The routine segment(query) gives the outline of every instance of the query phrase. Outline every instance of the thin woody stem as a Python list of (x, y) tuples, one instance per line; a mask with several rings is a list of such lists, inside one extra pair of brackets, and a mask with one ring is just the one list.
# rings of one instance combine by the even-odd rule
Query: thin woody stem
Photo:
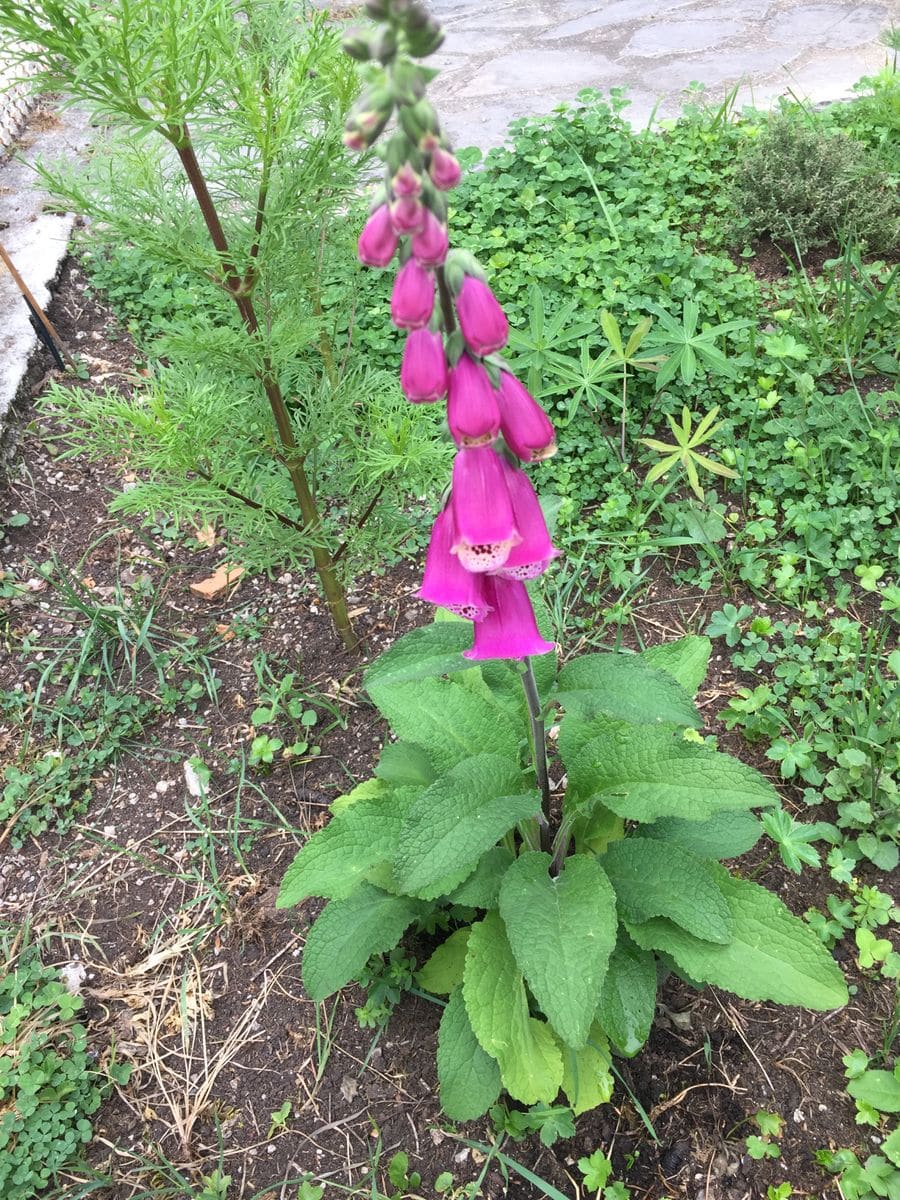
[[(303, 523), (313, 540), (312, 554), (334, 627), (346, 648), (352, 652), (359, 651), (359, 642), (349, 618), (344, 594), (329, 553), (317, 540), (323, 525), (298, 450), (288, 409), (269, 356), (264, 354), (257, 375), (264, 389), (272, 411), (284, 453), (284, 460), (303, 519)], [(224, 278), (222, 284), (234, 300), (247, 333), (254, 339), (258, 337), (259, 325), (255, 309), (245, 281), (240, 277), (231, 254), (223, 227), (198, 160), (186, 125), (182, 125), (172, 139), (199, 206), (214, 246), (220, 256)]]

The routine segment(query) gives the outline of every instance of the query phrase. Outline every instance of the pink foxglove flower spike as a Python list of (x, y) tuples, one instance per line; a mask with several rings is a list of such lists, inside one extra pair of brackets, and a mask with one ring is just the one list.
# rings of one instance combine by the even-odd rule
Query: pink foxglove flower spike
[(447, 414), (448, 424), (452, 435), (458, 446), (478, 446), (492, 443), (498, 435), (500, 424), (500, 414), (495, 391), (485, 369), (464, 352), (456, 365), (450, 370)]
[(387, 204), (381, 204), (370, 216), (360, 235), (358, 243), (358, 257), (364, 265), (379, 267), (385, 267), (393, 258), (398, 246), (398, 238), (392, 226), (389, 210)]
[(423, 328), (409, 332), (404, 350), (401, 368), (401, 387), (407, 399), (414, 403), (432, 402), (441, 399), (448, 391), (448, 375), (442, 334)]
[(489, 613), (489, 606), (485, 601), (483, 591), (485, 576), (468, 571), (452, 551), (452, 546), (455, 539), (451, 509), (447, 507), (439, 515), (434, 524), (427, 554), (423, 580), (418, 596), (422, 599), (443, 607), (456, 614), (473, 621), (480, 621)]
[(432, 181), (437, 188), (442, 191), (449, 191), (459, 183), (461, 176), (461, 166), (455, 157), (439, 146), (431, 151), (431, 159), (428, 170)]
[(391, 301), (391, 315), (393, 323), (400, 328), (412, 330), (420, 329), (427, 325), (431, 318), (434, 306), (435, 283), (433, 275), (412, 258), (399, 271), (395, 280)]
[(503, 463), (490, 445), (460, 449), (454, 462), (451, 502), (456, 539), (452, 548), (467, 569), (476, 573), (496, 570), (504, 564), (511, 550), (521, 539), (515, 525), (511, 501), (506, 487)]
[(473, 660), (508, 658), (521, 659), (554, 651), (556, 646), (540, 635), (529, 596), (524, 583), (495, 576), (486, 576), (483, 585), (483, 597), (490, 610), (483, 619), (475, 624), (474, 646), (464, 652), (464, 657)]
[(501, 371), (498, 397), (501, 419), (501, 431), (508, 447), (523, 462), (539, 461), (551, 457), (556, 451), (555, 432), (552, 424), (542, 409), (519, 380), (509, 372)]
[(456, 309), (465, 342), (475, 355), (483, 357), (502, 349), (507, 341), (509, 329), (507, 318), (488, 285), (471, 275), (466, 275), (456, 299)]
[(446, 228), (430, 210), (426, 210), (423, 229), (413, 236), (411, 243), (412, 252), (417, 261), (426, 266), (441, 266), (446, 259), (449, 248), (449, 240)]
[(521, 541), (512, 548), (503, 566), (497, 570), (497, 574), (510, 579), (527, 580), (539, 576), (560, 552), (552, 543), (540, 503), (528, 476), (503, 460), (508, 492), (512, 503), (514, 520)]

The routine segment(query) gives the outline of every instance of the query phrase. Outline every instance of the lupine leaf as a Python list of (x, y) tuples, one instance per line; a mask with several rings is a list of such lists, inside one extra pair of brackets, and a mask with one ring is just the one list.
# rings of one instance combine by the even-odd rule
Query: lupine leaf
[(371, 956), (392, 949), (413, 920), (427, 911), (428, 906), (415, 899), (390, 895), (367, 883), (363, 883), (347, 899), (333, 900), (327, 905), (308, 933), (303, 957), (302, 970), (304, 986), (311, 999), (320, 1001), (337, 991), (362, 971)]
[(455, 766), (423, 792), (412, 804), (400, 830), (395, 859), (395, 875), (407, 890), (427, 898), (433, 898), (452, 889), (461, 879), (447, 887), (447, 878), (464, 870), (463, 879), (475, 869), (478, 859), (518, 822), (536, 814), (540, 806), (540, 796), (536, 789), (523, 795), (524, 782), (521, 770), (514, 761), (496, 754), (478, 754)]
[(425, 747), (436, 769), (442, 773), (474, 755), (491, 751), (516, 759), (521, 738), (514, 722), (500, 709), (454, 682), (441, 679), (421, 679), (389, 686), (371, 686), (369, 692), (376, 706), (392, 727), (399, 740), (410, 741)]
[(793, 916), (777, 897), (758, 885), (732, 877), (722, 866), (715, 866), (716, 880), (730, 907), (734, 923), (732, 941), (724, 946), (697, 939), (664, 917), (628, 927), (633, 938), (640, 946), (669, 954), (692, 979), (720, 986), (748, 1000), (767, 1000), (819, 1010), (841, 1007), (849, 997), (842, 973), (813, 930), (805, 922)]
[(598, 1021), (618, 1050), (629, 1058), (637, 1053), (645, 1043), (650, 1031), (655, 1011), (657, 986), (656, 960), (653, 954), (638, 947), (624, 931), (620, 931), (616, 946), (610, 959), (602, 990), (597, 1013)]
[(732, 920), (730, 910), (716, 882), (712, 865), (673, 844), (642, 837), (630, 837), (611, 843), (600, 862), (616, 893), (616, 903), (623, 918), (630, 922), (640, 923), (655, 917), (665, 916), (698, 938), (726, 945), (731, 939)]
[(691, 696), (695, 695), (706, 676), (712, 643), (706, 636), (689, 635), (674, 642), (661, 644), (644, 650), (641, 654), (641, 658), (654, 667), (670, 674)]
[(437, 1061), (441, 1106), (450, 1118), (457, 1121), (472, 1121), (485, 1113), (498, 1098), (501, 1088), (500, 1072), (497, 1062), (484, 1051), (477, 1041), (467, 1015), (461, 989), (457, 988), (452, 994), (442, 1016), (438, 1038)]
[(503, 922), (498, 912), (492, 912), (472, 927), (467, 950), (463, 989), (466, 1011), (478, 1042), (487, 1053), (498, 1060), (504, 1085), (514, 1098), (525, 1104), (551, 1103), (559, 1092), (563, 1071), (562, 1058), (549, 1027), (529, 1016), (528, 1002), (523, 979), (508, 942)]
[(520, 856), (505, 873), (500, 892), (500, 911), (515, 958), (540, 1006), (563, 1041), (577, 1049), (584, 1045), (595, 1013), (609, 956), (615, 944), (617, 923), (614, 893), (601, 867), (592, 856), (577, 855), (567, 858), (560, 874), (554, 878), (549, 875), (550, 855), (531, 851)]
[(678, 729), (650, 726), (641, 727), (599, 716), (592, 723), (598, 734), (575, 754), (564, 758), (569, 774), (569, 787), (575, 797), (585, 800), (595, 797), (623, 818), (646, 822), (674, 816), (704, 821), (718, 811), (775, 805), (779, 799), (773, 787), (754, 769), (726, 755), (686, 741)]
[(558, 698), (565, 708), (588, 720), (599, 713), (640, 724), (664, 723), (700, 727), (702, 722), (687, 691), (667, 672), (647, 663), (642, 656), (617, 653), (598, 653), (584, 655), (569, 662), (560, 673), (558, 684)]

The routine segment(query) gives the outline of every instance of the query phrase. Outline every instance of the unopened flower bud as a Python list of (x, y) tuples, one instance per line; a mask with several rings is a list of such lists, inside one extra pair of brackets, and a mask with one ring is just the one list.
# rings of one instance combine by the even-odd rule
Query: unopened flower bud
[(392, 28), (386, 28), (382, 33), (374, 48), (374, 54), (384, 66), (392, 61), (397, 52), (397, 39), (396, 34)]
[(456, 306), (460, 327), (467, 345), (479, 357), (494, 353), (506, 344), (509, 328), (506, 316), (490, 289), (483, 281), (467, 275), (456, 299)]
[(418, 196), (422, 190), (422, 178), (412, 167), (409, 163), (404, 163), (392, 178), (391, 185), (393, 191), (396, 196)]
[(453, 188), (459, 183), (461, 176), (461, 166), (454, 156), (438, 146), (432, 152), (429, 167), (429, 174), (435, 187), (442, 191), (447, 191)]
[(362, 62), (369, 61), (372, 56), (372, 48), (371, 39), (363, 33), (351, 32), (342, 39), (342, 48), (347, 55), (356, 61)]
[(400, 196), (391, 203), (390, 210), (392, 224), (395, 232), (399, 235), (418, 234), (424, 227), (426, 210), (416, 196)]
[(400, 328), (415, 330), (424, 328), (431, 318), (434, 306), (435, 282), (432, 273), (411, 258), (399, 271), (395, 280), (391, 301), (391, 315), (393, 323)]
[(416, 57), (425, 57), (433, 53), (440, 47), (444, 40), (444, 33), (439, 23), (432, 18), (428, 18), (427, 22), (421, 29), (407, 30), (407, 41), (409, 52)]
[(446, 227), (439, 221), (429, 209), (425, 209), (424, 222), (422, 230), (413, 236), (411, 245), (413, 255), (419, 263), (425, 266), (438, 266), (443, 264), (447, 256), (449, 247), (449, 239)]
[(387, 204), (382, 204), (371, 214), (360, 236), (358, 243), (358, 256), (361, 262), (368, 266), (384, 267), (391, 261), (397, 249), (398, 239), (392, 227), (389, 210)]

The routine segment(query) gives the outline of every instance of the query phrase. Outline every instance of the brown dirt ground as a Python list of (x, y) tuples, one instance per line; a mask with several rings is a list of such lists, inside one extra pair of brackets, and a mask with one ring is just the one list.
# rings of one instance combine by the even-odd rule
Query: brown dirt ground
[[(96, 782), (90, 807), (72, 830), (12, 849), (1, 831), (0, 924), (30, 920), (47, 939), (46, 958), (84, 963), (87, 1016), (96, 1055), (131, 1062), (133, 1075), (99, 1110), (89, 1160), (109, 1181), (97, 1200), (124, 1200), (151, 1186), (157, 1195), (186, 1196), (159, 1165), (161, 1153), (195, 1183), (220, 1162), (233, 1179), (229, 1198), (292, 1195), (281, 1181), (308, 1173), (351, 1189), (383, 1170), (396, 1149), (406, 1150), (428, 1196), (442, 1170), (461, 1183), (477, 1178), (483, 1159), (466, 1141), (491, 1141), (486, 1120), (456, 1130), (439, 1114), (434, 1059), (439, 1008), (416, 995), (404, 998), (385, 1032), (360, 1029), (353, 1012), (363, 997), (358, 987), (319, 1007), (305, 998), (299, 975), (303, 939), (317, 906), (286, 913), (273, 907), (279, 883), (300, 839), (323, 822), (329, 801), (370, 772), (385, 731), (360, 692), (361, 666), (336, 643), (310, 578), (244, 579), (230, 596), (208, 604), (187, 588), (227, 557), (227, 544), (203, 548), (110, 517), (105, 500), (122, 485), (128, 465), (59, 458), (57, 417), (26, 402), (21, 408), (18, 452), (10, 471), (8, 509), (30, 514), (30, 525), (10, 530), (2, 549), (6, 574), (25, 581), (53, 549), (103, 599), (117, 578), (127, 583), (146, 573), (158, 591), (160, 628), (198, 637), (220, 682), (216, 704), (205, 699), (156, 723)], [(711, 988), (698, 995), (674, 979), (662, 988), (658, 1020), (644, 1053), (619, 1067), (624, 1080), (608, 1107), (580, 1118), (576, 1137), (547, 1150), (535, 1137), (503, 1149), (568, 1196), (577, 1196), (578, 1157), (604, 1147), (635, 1197), (752, 1200), (786, 1179), (799, 1196), (839, 1196), (812, 1160), (816, 1149), (849, 1145), (865, 1154), (873, 1150), (872, 1130), (857, 1127), (843, 1085), (841, 1055), (856, 1047), (876, 1052), (891, 1014), (893, 988), (859, 972), (848, 952), (838, 950), (855, 994), (840, 1013), (816, 1014), (735, 1000)], [(253, 738), (249, 715), (258, 697), (252, 660), (262, 651), (297, 674), (306, 689), (339, 704), (347, 724), (320, 735), (322, 754), (312, 760), (241, 773), (232, 767)], [(50, 313), (65, 341), (89, 364), (93, 386), (133, 381), (133, 348), (69, 262)], [(419, 576), (413, 564), (357, 581), (350, 598), (371, 655), (431, 614), (411, 597)], [(723, 597), (671, 586), (661, 562), (635, 620), (648, 643), (700, 628)], [(0, 689), (22, 683), (21, 645), (29, 636), (35, 662), (45, 639), (71, 632), (46, 592), (36, 591), (9, 606)], [(740, 868), (782, 895), (796, 913), (821, 904), (834, 886), (823, 874), (790, 875), (761, 848)], [(715, 721), (715, 714), (740, 682), (719, 654), (699, 703), (729, 749), (765, 771), (772, 765)], [(780, 1160), (755, 1164), (742, 1144), (758, 1108), (778, 1112), (786, 1119)], [(196, 754), (212, 769), (208, 814), (187, 794), (182, 763)], [(535, 1187), (491, 1165), (483, 1184), (484, 1197), (535, 1198)], [(271, 1115), (290, 1099), (293, 1112), (270, 1138)], [(649, 1138), (634, 1100), (649, 1114), (658, 1140)], [(39, 394), (45, 381), (38, 362), (31, 390)], [(66, 1197), (83, 1176), (75, 1172), (59, 1193)], [(15, 754), (17, 732), (7, 729), (7, 751)]]

